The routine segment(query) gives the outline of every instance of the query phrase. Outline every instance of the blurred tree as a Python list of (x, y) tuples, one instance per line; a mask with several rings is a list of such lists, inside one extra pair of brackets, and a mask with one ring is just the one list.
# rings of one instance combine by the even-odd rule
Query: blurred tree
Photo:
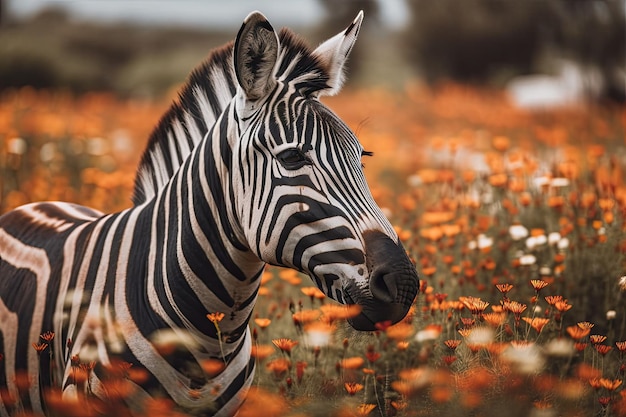
[(335, 35), (343, 28), (347, 27), (350, 22), (354, 19), (360, 10), (364, 10), (365, 20), (359, 35), (359, 41), (357, 41), (351, 53), (348, 65), (350, 74), (348, 78), (348, 82), (357, 78), (363, 62), (363, 56), (368, 44), (367, 38), (374, 35), (381, 26), (379, 2), (376, 0), (319, 0), (325, 12), (325, 17), (317, 30), (316, 37), (323, 41)]
[(447, 78), (480, 83), (506, 80), (512, 76), (538, 71), (547, 64), (540, 59), (566, 58), (575, 60), (583, 65), (594, 65), (599, 67), (608, 86), (620, 67), (623, 71), (626, 36), (624, 2), (608, 0), (556, 0), (517, 2), (498, 0), (466, 0), (460, 3), (456, 0), (407, 0), (411, 15), (410, 25), (405, 32), (406, 55), (414, 67), (419, 69), (424, 77), (430, 82)]
[(585, 67), (600, 70), (605, 86), (604, 95), (608, 98), (623, 102), (626, 98), (625, 85), (626, 69), (626, 3), (622, 1), (564, 1), (552, 1), (554, 13), (559, 24), (553, 28), (555, 44), (573, 59)]
[(524, 73), (530, 71), (535, 54), (541, 44), (543, 33), (554, 23), (550, 13), (546, 13), (546, 2), (512, 2), (497, 0), (466, 0), (461, 3), (455, 0), (409, 0), (408, 4), (411, 11), (411, 20), (406, 33), (407, 56), (429, 81), (435, 81), (442, 78), (451, 78), (463, 81), (483, 82), (497, 75), (500, 71)]

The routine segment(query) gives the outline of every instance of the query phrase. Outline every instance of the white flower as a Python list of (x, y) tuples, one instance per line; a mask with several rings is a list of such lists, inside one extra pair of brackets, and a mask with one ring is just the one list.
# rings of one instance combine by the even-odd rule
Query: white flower
[(150, 334), (150, 339), (157, 348), (165, 348), (165, 349), (181, 347), (194, 348), (198, 348), (198, 343), (190, 333), (184, 330), (177, 331), (173, 329), (160, 329)]
[(516, 241), (527, 237), (529, 233), (528, 229), (525, 227), (521, 225), (513, 225), (509, 227), (509, 233), (512, 239)]
[(531, 250), (533, 250), (533, 249), (541, 244), (537, 237), (533, 236), (529, 237), (528, 237), (525, 242), (527, 248)]
[(522, 265), (526, 266), (535, 264), (537, 259), (536, 258), (534, 255), (530, 254), (528, 254), (521, 256), (519, 259), (520, 265)]
[(466, 339), (467, 343), (471, 345), (486, 345), (493, 341), (495, 336), (494, 332), (491, 328), (487, 327), (475, 327), (469, 334)]
[(626, 291), (626, 275), (625, 275), (621, 277), (620, 276), (618, 283), (618, 285), (621, 291)]
[(561, 240), (561, 236), (560, 233), (557, 232), (553, 232), (548, 235), (548, 243), (551, 245), (559, 244), (557, 243)]
[(519, 344), (511, 345), (502, 353), (501, 358), (511, 364), (519, 372), (525, 374), (536, 374), (543, 368), (545, 361), (539, 349), (535, 345), (533, 342), (528, 344)]
[(478, 249), (484, 249), (492, 246), (493, 244), (493, 238), (487, 236), (482, 234), (480, 234), (477, 238), (477, 240), (470, 241), (468, 244), (468, 248), (471, 250)]
[(563, 177), (559, 177), (557, 178), (553, 178), (550, 182), (550, 186), (555, 188), (560, 187), (564, 187), (569, 186), (570, 182), (569, 179)]
[(606, 319), (609, 320), (613, 320), (615, 319), (617, 314), (615, 310), (610, 310), (606, 312)]
[(25, 140), (21, 138), (17, 137), (8, 141), (8, 145), (7, 147), (8, 153), (19, 155), (23, 154), (25, 153), (27, 148), (27, 144)]
[(40, 157), (41, 161), (47, 163), (53, 160), (55, 156), (56, 152), (56, 147), (54, 143), (52, 142), (48, 142), (43, 145), (40, 149)]
[(557, 245), (558, 248), (561, 249), (567, 249), (569, 246), (569, 240), (567, 237), (563, 237), (565, 238), (560, 239)]
[(418, 175), (414, 175), (416, 174), (412, 175), (407, 178), (407, 182), (409, 186), (416, 187), (417, 187), (423, 184), (421, 177)]
[(477, 245), (479, 249), (482, 249), (493, 246), (493, 238), (480, 234), (478, 237), (477, 241)]
[(99, 137), (94, 137), (87, 140), (87, 153), (94, 156), (101, 156), (107, 154), (109, 150), (109, 146), (108, 142), (104, 139)]
[(574, 346), (572, 341), (564, 338), (555, 338), (545, 345), (544, 349), (546, 354), (550, 356), (559, 357), (570, 357), (574, 352)]
[(94, 361), (98, 361), (101, 359), (99, 354), (98, 347), (94, 343), (83, 344), (78, 354), (80, 359), (83, 363)]
[(329, 345), (331, 341), (331, 332), (322, 330), (314, 329), (316, 330), (310, 330), (306, 331), (305, 336), (305, 341), (307, 345), (311, 346), (320, 347)]
[(545, 276), (549, 275), (552, 273), (552, 269), (550, 267), (546, 266), (542, 266), (539, 270), (539, 274)]
[(534, 178), (533, 182), (536, 187), (539, 188), (540, 188), (544, 186), (549, 185), (551, 180), (550, 177), (544, 176), (542, 177), (540, 177)]
[(542, 235), (535, 236), (535, 244), (536, 246), (545, 245), (548, 241), (547, 237), (546, 236), (542, 234)]
[(420, 343), (421, 343), (438, 339), (439, 336), (441, 332), (438, 330), (434, 328), (426, 328), (423, 330), (421, 330), (417, 332), (415, 336), (415, 340)]

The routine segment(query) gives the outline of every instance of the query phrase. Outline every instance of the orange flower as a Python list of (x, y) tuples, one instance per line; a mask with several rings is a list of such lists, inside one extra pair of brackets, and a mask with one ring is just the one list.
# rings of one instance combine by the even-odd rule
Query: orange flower
[(598, 352), (599, 353), (604, 356), (612, 350), (612, 347), (610, 346), (598, 344), (595, 344), (594, 347)]
[(289, 359), (282, 357), (284, 358), (278, 358), (271, 361), (266, 364), (266, 367), (269, 371), (274, 373), (276, 377), (282, 377), (291, 367), (291, 362)]
[(444, 355), (442, 358), (443, 362), (447, 365), (449, 366), (457, 360), (457, 357), (453, 355)]
[(420, 232), (420, 236), (431, 241), (436, 241), (440, 240), (443, 236), (444, 234), (442, 228), (440, 227), (434, 226), (436, 227), (430, 227), (421, 229)]
[(514, 286), (511, 284), (506, 283), (504, 284), (497, 284), (495, 285), (498, 290), (502, 293), (505, 294), (509, 292)]
[(358, 316), (362, 310), (361, 306), (354, 304), (350, 305), (323, 304), (325, 305), (320, 306), (320, 309), (327, 319), (331, 321), (336, 320), (343, 320)]
[(521, 318), (525, 321), (533, 328), (538, 332), (536, 333), (541, 333), (542, 330), (545, 326), (550, 320), (546, 318), (542, 318), (536, 317), (532, 318), (532, 319), (528, 317)]
[(534, 279), (530, 281), (531, 286), (537, 291), (537, 292), (544, 288), (548, 285), (548, 282), (538, 279)]
[(400, 322), (386, 329), (386, 334), (388, 338), (392, 339), (397, 341), (405, 339), (409, 337), (413, 334), (414, 330), (413, 326), (404, 322)]
[(254, 345), (252, 346), (251, 355), (259, 360), (263, 360), (274, 353), (275, 352), (274, 348), (270, 345)]
[(599, 344), (603, 342), (607, 339), (607, 337), (602, 335), (591, 335), (590, 338), (590, 342), (594, 344)]
[(436, 211), (434, 212), (425, 212), (422, 216), (423, 221), (428, 224), (435, 225), (439, 225), (453, 220), (455, 216), (455, 212), (448, 212)]
[(426, 267), (422, 268), (422, 274), (429, 277), (435, 274), (436, 270), (436, 267), (432, 266), (434, 267)]
[(364, 386), (362, 384), (354, 382), (348, 382), (344, 384), (344, 386), (349, 395), (352, 396), (362, 390)]
[(621, 386), (623, 381), (619, 379), (617, 379), (611, 380), (613, 379), (600, 378), (599, 381), (600, 386), (601, 386), (609, 391), (613, 391), (619, 387), (620, 386)]
[(459, 301), (473, 314), (479, 314), (483, 313), (485, 309), (489, 306), (489, 303), (478, 298), (470, 296), (465, 297), (459, 297)]
[(526, 304), (520, 303), (516, 301), (506, 300), (503, 305), (504, 309), (513, 313), (517, 317), (518, 317), (526, 310), (527, 306)]
[(409, 342), (407, 341), (400, 341), (398, 342), (397, 342), (396, 346), (399, 351), (403, 351), (407, 350), (409, 346)]
[(48, 344), (46, 343), (32, 343), (33, 348), (35, 349), (38, 354), (41, 354), (48, 346)]
[(554, 306), (557, 310), (561, 312), (565, 312), (572, 308), (572, 305), (568, 304), (567, 300), (558, 300), (554, 305)]
[(200, 364), (205, 373), (210, 377), (214, 377), (220, 373), (225, 369), (225, 365), (222, 360), (214, 359), (209, 359), (203, 360)]
[(556, 303), (563, 300), (563, 297), (559, 295), (555, 295), (551, 296), (546, 296), (545, 299), (547, 302), (549, 304), (554, 306)]
[(503, 152), (510, 148), (510, 140), (508, 137), (504, 136), (497, 136), (492, 139), (492, 147), (498, 151)]
[(499, 173), (501, 174), (493, 174), (488, 177), (488, 180), (489, 184), (495, 187), (502, 187), (506, 186), (508, 180), (508, 176), (504, 173)]
[(306, 323), (311, 322), (317, 319), (321, 314), (321, 310), (301, 310), (293, 313), (292, 317), (295, 324)]
[(460, 345), (461, 341), (462, 340), (454, 339), (450, 339), (445, 341), (444, 342), (444, 343), (449, 349), (454, 350)]
[[(284, 396), (255, 386), (253, 386), (244, 393), (246, 400), (237, 412), (237, 417), (258, 417), (259, 415), (275, 417), (276, 416), (283, 416), (289, 414), (289, 406)], [(153, 415), (147, 413), (145, 415)]]
[(255, 318), (254, 320), (257, 325), (261, 328), (263, 329), (267, 327), (271, 324), (271, 319), (267, 318)]
[(207, 318), (216, 325), (224, 318), (225, 314), (220, 312), (216, 312), (214, 313), (210, 313), (206, 315)]
[(40, 338), (46, 342), (49, 343), (54, 339), (55, 333), (50, 331), (49, 331), (40, 335)]
[(505, 323), (506, 318), (506, 314), (502, 312), (495, 312), (485, 313), (482, 315), (482, 319), (490, 325), (494, 327), (498, 327)]
[(582, 328), (578, 326), (568, 326), (566, 329), (567, 333), (569, 334), (571, 338), (575, 340), (579, 340), (585, 337), (590, 334), (590, 329), (586, 328)]
[(285, 338), (280, 338), (278, 339), (274, 339), (273, 338), (272, 343), (282, 351), (288, 353), (290, 353), (293, 347), (294, 347), (300, 342)]
[(350, 357), (342, 359), (339, 363), (339, 366), (344, 369), (359, 369), (363, 366), (365, 361), (362, 357)]
[(316, 287), (303, 287), (302, 289), (301, 287), (301, 292), (305, 295), (310, 297), (312, 301), (315, 298), (319, 299), (323, 299), (327, 296), (318, 288)]
[(366, 416), (370, 414), (376, 407), (376, 405), (374, 404), (360, 404), (357, 408), (357, 415), (360, 416)]

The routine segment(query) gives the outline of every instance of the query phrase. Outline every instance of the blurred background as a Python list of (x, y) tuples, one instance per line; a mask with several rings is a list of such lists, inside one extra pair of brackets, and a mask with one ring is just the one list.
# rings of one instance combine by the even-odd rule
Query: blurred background
[(521, 105), (532, 106), (539, 102), (575, 101), (583, 99), (625, 101), (626, 1), (549, 0), (516, 2), (500, 0), (309, 0), (287, 1), (274, 0), (225, 2), (217, 0), (109, 0), (0, 0), (0, 89), (29, 85), (38, 88), (62, 88), (77, 92), (108, 90), (126, 96), (159, 96), (184, 80), (189, 71), (211, 48), (233, 39), (243, 18), (253, 9), (260, 9), (276, 27), (290, 26), (314, 43), (320, 42), (347, 25), (360, 9), (365, 10), (366, 20), (350, 64), (350, 83), (359, 86), (383, 85), (397, 89), (416, 78), (431, 85), (449, 80), (507, 88)]

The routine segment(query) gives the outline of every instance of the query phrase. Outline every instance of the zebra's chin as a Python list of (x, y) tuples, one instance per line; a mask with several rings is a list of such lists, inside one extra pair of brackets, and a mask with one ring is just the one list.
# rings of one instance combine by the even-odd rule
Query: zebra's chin
[(406, 315), (410, 307), (399, 303), (390, 303), (383, 307), (375, 308), (364, 308), (358, 316), (348, 319), (349, 324), (356, 330), (363, 331), (371, 331), (378, 330), (376, 324), (389, 322), (394, 324), (402, 320)]

